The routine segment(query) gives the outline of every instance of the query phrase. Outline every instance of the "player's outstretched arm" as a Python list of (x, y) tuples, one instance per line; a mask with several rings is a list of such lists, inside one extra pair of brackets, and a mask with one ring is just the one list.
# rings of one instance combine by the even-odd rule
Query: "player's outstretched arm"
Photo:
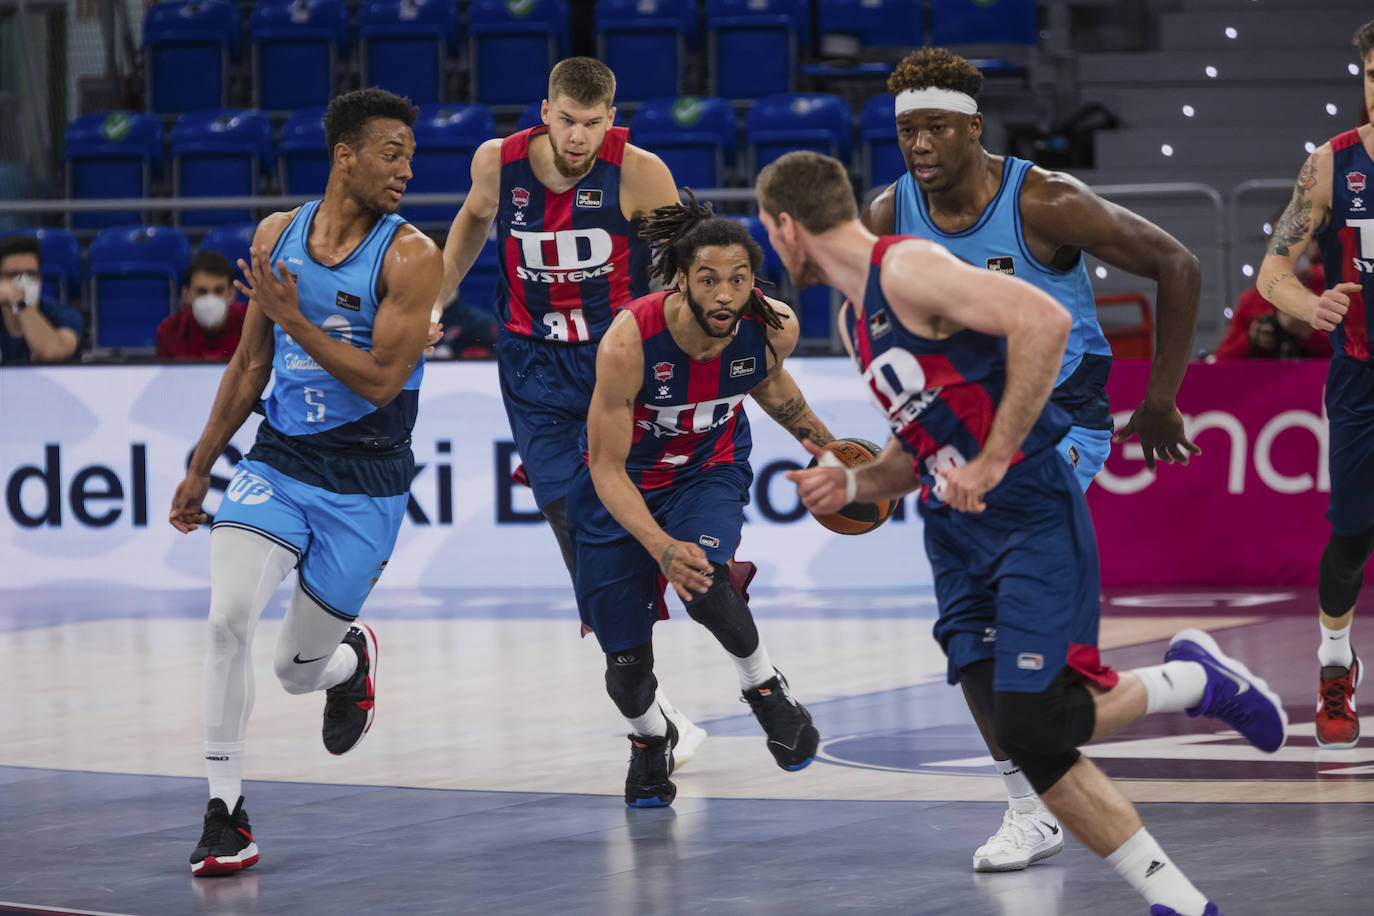
[(1296, 262), (1307, 250), (1316, 233), (1324, 227), (1330, 218), (1333, 152), (1328, 142), (1310, 154), (1300, 170), (1290, 202), (1273, 229), (1256, 285), (1262, 296), (1281, 311), (1309, 324), (1316, 330), (1329, 331), (1342, 322), (1349, 306), (1349, 296), (1362, 290), (1358, 283), (1339, 283), (1317, 296), (1295, 277)]
[(1138, 434), (1147, 466), (1153, 471), (1156, 457), (1168, 463), (1187, 463), (1189, 455), (1201, 452), (1188, 438), (1175, 399), (1191, 357), (1201, 285), (1201, 272), (1197, 257), (1168, 232), (1132, 211), (1099, 197), (1079, 180), (1065, 174), (1033, 172), (1022, 195), (1022, 211), (1027, 231), (1062, 248), (1078, 249), (1129, 273), (1156, 281), (1156, 346), (1146, 396), (1113, 440), (1122, 442)]
[(442, 311), (481, 252), (499, 208), (501, 149), (502, 139), (496, 138), (484, 142), (474, 153), (471, 165), (471, 187), (452, 223), (443, 248), (443, 276), (433, 308)]
[(965, 464), (936, 471), (945, 480), (939, 495), (953, 508), (963, 511), (982, 511), (982, 496), (999, 482), (1042, 411), (1054, 385), (1072, 324), (1071, 315), (1055, 300), (1021, 279), (967, 265), (936, 244), (912, 239), (892, 246), (883, 258), (882, 292), (896, 315), (907, 327), (920, 327), (936, 318), (990, 335), (1007, 337), (1006, 383), (987, 438), (979, 454)]
[[(191, 532), (208, 519), (200, 506), (208, 489), (211, 467), (252, 411), (270, 379), (274, 353), (272, 326), (257, 303), (250, 298), (238, 346), (225, 368), (207, 422), (188, 463), (186, 474), (174, 493), (168, 521), (181, 533)], [(269, 252), (293, 216), (292, 212), (273, 214), (262, 221), (256, 229), (253, 244), (265, 246)]]
[(653, 518), (640, 492), (626, 472), (626, 463), (633, 440), (635, 400), (641, 387), (643, 375), (643, 346), (633, 314), (627, 311), (618, 315), (601, 341), (597, 352), (596, 383), (588, 411), (589, 467), (597, 495), (614, 518), (656, 559), (662, 572), (685, 602), (692, 592), (704, 593), (711, 585), (711, 564), (698, 545), (673, 539)]
[(799, 441), (809, 441), (821, 447), (835, 438), (807, 403), (795, 380), (784, 366), (784, 360), (794, 351), (799, 335), (799, 323), (792, 311), (785, 303), (769, 298), (768, 304), (784, 318), (781, 329), (768, 329), (768, 339), (772, 346), (771, 365), (765, 380), (751, 389), (750, 394), (763, 410)]

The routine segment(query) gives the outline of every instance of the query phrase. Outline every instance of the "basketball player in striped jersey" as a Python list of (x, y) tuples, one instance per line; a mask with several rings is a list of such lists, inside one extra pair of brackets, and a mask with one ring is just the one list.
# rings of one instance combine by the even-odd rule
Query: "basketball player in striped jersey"
[(1200, 630), (1183, 630), (1170, 642), (1164, 664), (1118, 674), (1101, 663), (1097, 647), (1099, 575), (1094, 531), (1082, 488), (1055, 448), (1071, 424), (1069, 416), (1049, 399), (1073, 322), (1068, 310), (1024, 280), (961, 262), (938, 244), (908, 236), (875, 237), (860, 221), (846, 171), (839, 161), (813, 153), (789, 153), (761, 171), (755, 188), (771, 242), (796, 284), (829, 283), (848, 298), (840, 330), (894, 435), (877, 460), (858, 469), (824, 467), (788, 472), (808, 510), (825, 515), (852, 501), (895, 497), (920, 489), (918, 502), (939, 610), (935, 633), (948, 659), (948, 680), (962, 685), (1052, 813), (1087, 846), (1110, 863), (1150, 904), (1150, 916), (1218, 916), (1219, 912), (1170, 861), (1113, 782), (1077, 748), (1110, 735), (1144, 714), (1176, 709), (1220, 719), (1265, 752), (1277, 751), (1286, 740), (1286, 718), (1276, 695)]
[(570, 485), (568, 504), (579, 612), (606, 654), (606, 689), (629, 725), (632, 752), (624, 800), (634, 808), (670, 805), (677, 791), (671, 780), (679, 731), (656, 705), (652, 634), (665, 579), (682, 599), (689, 615), (715, 635), (736, 666), (742, 693), (767, 735), (767, 746), (780, 768), (795, 772), (812, 761), (820, 738), (807, 710), (795, 701), (760, 638), (745, 596), (732, 584), (728, 565), (738, 544), (751, 482), (749, 420), (742, 407), (747, 394), (796, 438), (820, 446), (832, 439), (782, 364), (798, 340), (799, 324), (786, 304), (764, 297), (753, 283), (764, 252), (739, 223), (713, 215), (689, 194), (689, 206), (674, 204), (655, 210), (641, 231), (656, 242), (655, 274), (671, 288), (635, 300), (620, 310), (598, 348), (596, 381), (586, 426), (587, 460)]
[[(484, 143), (473, 155), (471, 188), (453, 222), (444, 249), (444, 278), (435, 310), (442, 309), (478, 256), (495, 220), (501, 271), (497, 308), (502, 325), (497, 347), (501, 392), (523, 468), (539, 508), (551, 526), (570, 574), (574, 571), (566, 511), (566, 491), (582, 460), (580, 442), (595, 376), (596, 347), (618, 307), (648, 292), (649, 249), (637, 234), (637, 220), (654, 209), (680, 200), (670, 171), (658, 157), (628, 142), (628, 130), (614, 126), (615, 75), (597, 59), (580, 57), (563, 60), (553, 68), (539, 126)], [(659, 702), (677, 722), (682, 738), (679, 766), (686, 763), (707, 734), (676, 709), (660, 691)]]
[[(908, 170), (869, 204), (862, 220), (875, 235), (908, 234), (933, 240), (970, 264), (1015, 275), (1043, 290), (1071, 312), (1074, 322), (1050, 400), (1068, 413), (1072, 424), (1057, 448), (1086, 490), (1103, 466), (1112, 441), (1123, 441), (1138, 433), (1148, 469), (1154, 470), (1156, 461), (1187, 463), (1189, 454), (1200, 451), (1187, 437), (1175, 398), (1189, 360), (1198, 307), (1201, 275), (1196, 257), (1168, 233), (1134, 213), (1101, 198), (1072, 176), (1038, 168), (1028, 161), (990, 154), (980, 143), (983, 121), (976, 101), (984, 80), (976, 66), (944, 49), (926, 47), (903, 58), (887, 83), (896, 98), (896, 136)], [(1097, 309), (1084, 258), (1085, 251), (1127, 272), (1157, 281), (1158, 347), (1146, 398), (1115, 438), (1105, 387), (1112, 362), (1111, 350), (1098, 321)], [(975, 871), (1019, 870), (1063, 850), (1064, 833), (1006, 753), (996, 745), (989, 727), (970, 700), (970, 708), (1007, 787), (1008, 807), (1001, 826), (973, 855)]]
[(404, 516), (415, 465), (409, 441), (416, 416), (430, 311), (443, 271), (439, 248), (395, 213), (411, 175), (416, 109), (405, 99), (373, 87), (335, 97), (324, 118), (332, 165), (324, 198), (266, 218), (258, 225), (240, 288), (249, 301), (240, 344), (225, 371), (211, 413), (171, 504), (170, 524), (185, 533), (210, 520), (202, 508), (212, 465), (256, 406), (270, 376), (276, 375), (252, 451), (239, 463), (212, 524), (209, 636), (204, 677), (205, 755), (210, 795), (201, 838), (190, 858), (196, 877), (227, 874), (252, 866), (259, 858), (241, 792), (245, 734), (255, 695), (250, 647), (257, 622), (274, 589), (294, 566), (299, 573), (276, 648), (275, 673), (290, 694), (326, 690), (322, 740), (330, 753), (343, 754), (357, 745), (373, 722), (378, 664), (377, 641), (370, 627), (354, 621), (388, 561)]
[[(1370, 338), (1368, 304), (1374, 301), (1374, 130), (1369, 123), (1334, 137), (1311, 153), (1302, 167), (1290, 203), (1275, 226), (1258, 276), (1257, 289), (1277, 308), (1329, 333), (1333, 350), (1325, 391), (1325, 404), (1329, 419), (1330, 537), (1319, 564), (1319, 693), (1314, 724), (1319, 747), (1333, 749), (1355, 747), (1360, 730), (1354, 695), (1364, 669), (1350, 643), (1353, 614), (1374, 541), (1374, 349)], [(1374, 111), (1374, 20), (1358, 28), (1352, 40), (1360, 54), (1366, 111)], [(1298, 258), (1316, 238), (1326, 270), (1327, 289), (1318, 297), (1295, 278)]]

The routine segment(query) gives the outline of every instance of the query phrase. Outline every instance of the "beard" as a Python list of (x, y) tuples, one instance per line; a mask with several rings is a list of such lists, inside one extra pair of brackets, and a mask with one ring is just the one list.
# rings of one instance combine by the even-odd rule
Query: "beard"
[(807, 256), (803, 256), (802, 262), (797, 269), (787, 268), (789, 277), (793, 285), (799, 290), (811, 286), (825, 283), (826, 279), (818, 265)]
[[(693, 317), (704, 333), (709, 337), (718, 339), (733, 336), (743, 315), (744, 309), (732, 313), (734, 317), (727, 327), (722, 330), (717, 330), (711, 326), (707, 318), (707, 309), (699, 304), (692, 296), (690, 289), (685, 289), (683, 293)], [(711, 311), (727, 311), (723, 309), (714, 309)]]
[(551, 134), (549, 134), (550, 145), (553, 155), (553, 163), (557, 171), (565, 178), (578, 178), (588, 173), (596, 161), (602, 144), (600, 144), (586, 156), (585, 161), (579, 166), (574, 166), (562, 153), (555, 142)]

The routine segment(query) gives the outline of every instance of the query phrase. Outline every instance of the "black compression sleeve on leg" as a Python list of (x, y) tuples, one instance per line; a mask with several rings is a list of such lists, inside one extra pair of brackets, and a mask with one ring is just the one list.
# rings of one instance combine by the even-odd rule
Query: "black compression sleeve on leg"
[(566, 567), (571, 577), (574, 573), (574, 554), (570, 535), (568, 529), (566, 511), (566, 498), (560, 498), (542, 508), (542, 512), (549, 524), (555, 536)]
[(646, 642), (631, 649), (606, 654), (607, 667), (605, 677), (607, 692), (623, 716), (631, 719), (643, 715), (653, 703), (658, 683), (653, 672), (654, 661), (651, 641)]
[(758, 632), (750, 610), (742, 594), (730, 584), (729, 568), (725, 565), (712, 563), (712, 583), (707, 592), (697, 595), (685, 603), (688, 614), (712, 633), (729, 654), (738, 658), (746, 658), (757, 650), (759, 643)]
[(1076, 748), (1090, 740), (1095, 726), (1095, 704), (1091, 693), (1079, 683), (1068, 683), (1065, 668), (1042, 693), (996, 692), (994, 722), (998, 744), (1008, 752), (1025, 773), (1037, 793), (1042, 793), (1056, 784), (1080, 756)]
[(1322, 555), (1319, 570), (1319, 600), (1321, 608), (1328, 616), (1341, 617), (1353, 609), (1362, 586), (1364, 568), (1374, 547), (1374, 528), (1361, 534), (1352, 536), (1332, 534)]

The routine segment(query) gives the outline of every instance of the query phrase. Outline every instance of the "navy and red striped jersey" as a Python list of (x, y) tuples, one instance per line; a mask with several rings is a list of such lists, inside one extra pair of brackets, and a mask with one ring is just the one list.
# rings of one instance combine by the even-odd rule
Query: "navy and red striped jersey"
[(1365, 300), (1374, 301), (1374, 188), (1368, 187), (1374, 180), (1374, 164), (1360, 139), (1358, 130), (1350, 130), (1331, 139), (1333, 154), (1333, 179), (1330, 220), (1317, 234), (1328, 289), (1343, 281), (1363, 284), (1362, 294), (1351, 295), (1349, 308), (1343, 320), (1329, 335), (1333, 350), (1355, 360), (1373, 364)]
[[(1006, 339), (966, 329), (939, 340), (918, 336), (903, 326), (887, 304), (880, 283), (882, 257), (892, 245), (912, 236), (884, 236), (874, 245), (861, 316), (852, 305), (844, 312), (847, 329), (871, 397), (906, 450), (913, 455), (922, 484), (922, 499), (931, 505), (940, 505), (934, 471), (964, 464), (979, 453), (989, 433), (1006, 381)], [(1067, 414), (1052, 402), (1047, 404), (1014, 458), (1013, 464), (1055, 444), (1071, 425)]]
[(616, 308), (648, 292), (649, 247), (637, 236), (637, 226), (623, 216), (621, 205), (621, 165), (629, 134), (625, 128), (611, 127), (588, 174), (566, 193), (553, 193), (536, 177), (529, 158), (531, 139), (548, 131), (546, 124), (515, 133), (502, 141), (498, 225), (498, 254), (502, 272), (496, 311), (507, 332), (558, 343), (597, 342), (609, 326)]
[(715, 358), (704, 362), (690, 358), (675, 342), (667, 326), (664, 305), (670, 290), (642, 297), (624, 307), (633, 314), (643, 342), (644, 366), (643, 383), (635, 403), (633, 440), (625, 467), (630, 478), (644, 492), (683, 483), (710, 466), (735, 463), (747, 468), (752, 442), (748, 419), (741, 405), (749, 391), (768, 376), (767, 328), (762, 322), (746, 317), (740, 320), (731, 343)]

